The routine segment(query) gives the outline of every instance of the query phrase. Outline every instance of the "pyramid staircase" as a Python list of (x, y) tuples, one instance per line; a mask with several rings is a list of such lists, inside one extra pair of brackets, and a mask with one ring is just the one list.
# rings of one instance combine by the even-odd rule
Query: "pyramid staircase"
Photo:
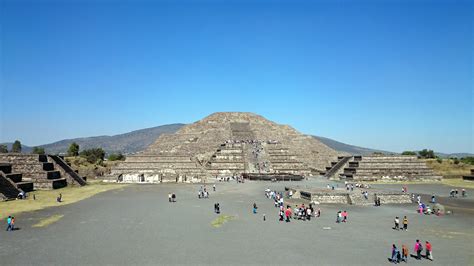
[(16, 173), (12, 173), (12, 165), (9, 163), (0, 163), (0, 193), (3, 194), (7, 198), (16, 198), (20, 192), (28, 192), (33, 191), (34, 186), (32, 181), (22, 181), (22, 174)]

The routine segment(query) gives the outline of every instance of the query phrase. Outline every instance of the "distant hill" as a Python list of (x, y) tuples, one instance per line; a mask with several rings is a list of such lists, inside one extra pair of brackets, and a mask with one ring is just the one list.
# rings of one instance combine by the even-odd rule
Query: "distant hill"
[[(138, 130), (122, 134), (110, 136), (102, 136), (68, 139), (52, 143), (38, 146), (44, 147), (47, 153), (55, 154), (60, 153), (65, 153), (72, 142), (78, 143), (81, 149), (85, 149), (101, 147), (108, 153), (115, 152), (120, 152), (127, 154), (138, 152), (143, 150), (155, 141), (162, 133), (174, 133), (186, 124), (177, 123)], [(393, 152), (367, 148), (346, 144), (326, 137), (312, 136), (326, 145), (335, 150), (355, 155), (368, 155), (377, 152), (381, 152), (385, 154), (398, 154)], [(460, 157), (474, 156), (474, 154), (468, 153), (455, 153), (451, 154), (439, 153), (435, 154), (444, 158), (455, 157), (462, 158)], [(22, 145), (22, 152), (29, 153), (32, 151), (32, 146)], [(10, 151), (12, 143), (1, 143), (7, 145)]]
[[(166, 125), (149, 128), (133, 131), (128, 133), (111, 136), (101, 136), (71, 139), (67, 139), (52, 143), (39, 146), (44, 147), (46, 152), (52, 154), (65, 153), (72, 142), (79, 144), (81, 150), (100, 147), (108, 153), (119, 152), (126, 154), (137, 152), (143, 150), (157, 139), (162, 133), (173, 133), (180, 129), (185, 124), (169, 124), (171, 125)], [(31, 152), (32, 148), (24, 145), (22, 145), (22, 152), (28, 153)], [(10, 151), (11, 148), (11, 143), (7, 143)]]
[(322, 137), (316, 136), (312, 136), (322, 142), (326, 145), (333, 149), (341, 152), (345, 152), (354, 155), (369, 155), (374, 153), (375, 152), (380, 152), (386, 154), (395, 154), (397, 153), (386, 151), (373, 149), (360, 147), (339, 142), (329, 138)]

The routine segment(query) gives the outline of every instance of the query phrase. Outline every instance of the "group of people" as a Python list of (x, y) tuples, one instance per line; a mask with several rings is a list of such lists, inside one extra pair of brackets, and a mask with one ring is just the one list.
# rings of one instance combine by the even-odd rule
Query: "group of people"
[[(459, 191), (456, 187), (456, 189), (451, 189), (450, 193), (450, 197), (454, 198), (457, 197), (458, 197), (459, 193)], [(466, 197), (466, 190), (464, 189), (461, 190), (461, 195), (462, 197)]]
[[(416, 240), (414, 247), (414, 252), (416, 254), (411, 256), (420, 261), (422, 257), (422, 253), (424, 249), (426, 250), (424, 256), (426, 259), (433, 260), (432, 250), (432, 246), (430, 242), (428, 241), (425, 242), (425, 249), (422, 244), (419, 240)], [(399, 263), (403, 261), (403, 262), (407, 263), (408, 261), (409, 252), (407, 246), (403, 244), (401, 250), (398, 249), (395, 244), (392, 244), (392, 249), (390, 261), (393, 263)]]
[(15, 229), (15, 217), (13, 216), (8, 216), (7, 221), (7, 227), (6, 231), (14, 231)]
[[(205, 198), (209, 198), (209, 192), (208, 192), (206, 187), (201, 186), (198, 192), (198, 198), (201, 199)], [(214, 192), (215, 190), (215, 184), (214, 186)]]
[(348, 212), (345, 210), (343, 211), (338, 211), (337, 214), (336, 219), (336, 223), (342, 223), (340, 222), (346, 223), (347, 221), (348, 216)]
[(400, 227), (400, 220), (398, 216), (396, 217), (395, 217), (394, 221), (394, 225), (395, 225), (393, 229), (399, 231), (397, 230), (402, 230), (407, 231), (408, 229), (408, 220), (407, 216), (404, 216), (402, 223), (403, 221), (403, 228)]

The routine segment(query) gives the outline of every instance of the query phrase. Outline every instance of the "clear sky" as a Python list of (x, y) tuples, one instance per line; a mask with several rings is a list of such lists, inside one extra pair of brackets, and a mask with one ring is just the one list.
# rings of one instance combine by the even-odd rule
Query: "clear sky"
[(0, 4), (1, 42), (1, 93), (0, 142), (10, 142), (19, 139), (26, 145), (40, 145), (68, 138), (119, 134), (138, 129), (172, 123), (191, 123), (217, 111), (245, 111), (257, 113), (276, 122), (290, 125), (304, 133), (328, 137), (350, 144), (399, 152), (427, 148), (442, 152), (474, 152), (473, 91), (473, 1), (374, 0), (370, 1), (132, 1), (45, 1), (1, 0)]

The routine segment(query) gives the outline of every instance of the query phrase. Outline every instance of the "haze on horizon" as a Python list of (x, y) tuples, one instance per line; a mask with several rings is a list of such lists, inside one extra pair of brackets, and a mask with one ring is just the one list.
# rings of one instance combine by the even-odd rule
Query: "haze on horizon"
[(159, 1), (21, 1), (5, 0), (0, 5), (1, 44), (0, 49), (0, 143), (21, 140), (23, 144), (33, 146), (70, 138), (117, 134), (149, 127), (174, 123), (192, 123), (215, 112), (230, 111), (253, 112), (278, 123), (288, 124), (303, 133), (331, 138), (348, 144), (397, 152), (427, 148), (446, 153), (467, 152), (474, 153), (473, 48), (473, 5), (472, 1), (300, 1)]

